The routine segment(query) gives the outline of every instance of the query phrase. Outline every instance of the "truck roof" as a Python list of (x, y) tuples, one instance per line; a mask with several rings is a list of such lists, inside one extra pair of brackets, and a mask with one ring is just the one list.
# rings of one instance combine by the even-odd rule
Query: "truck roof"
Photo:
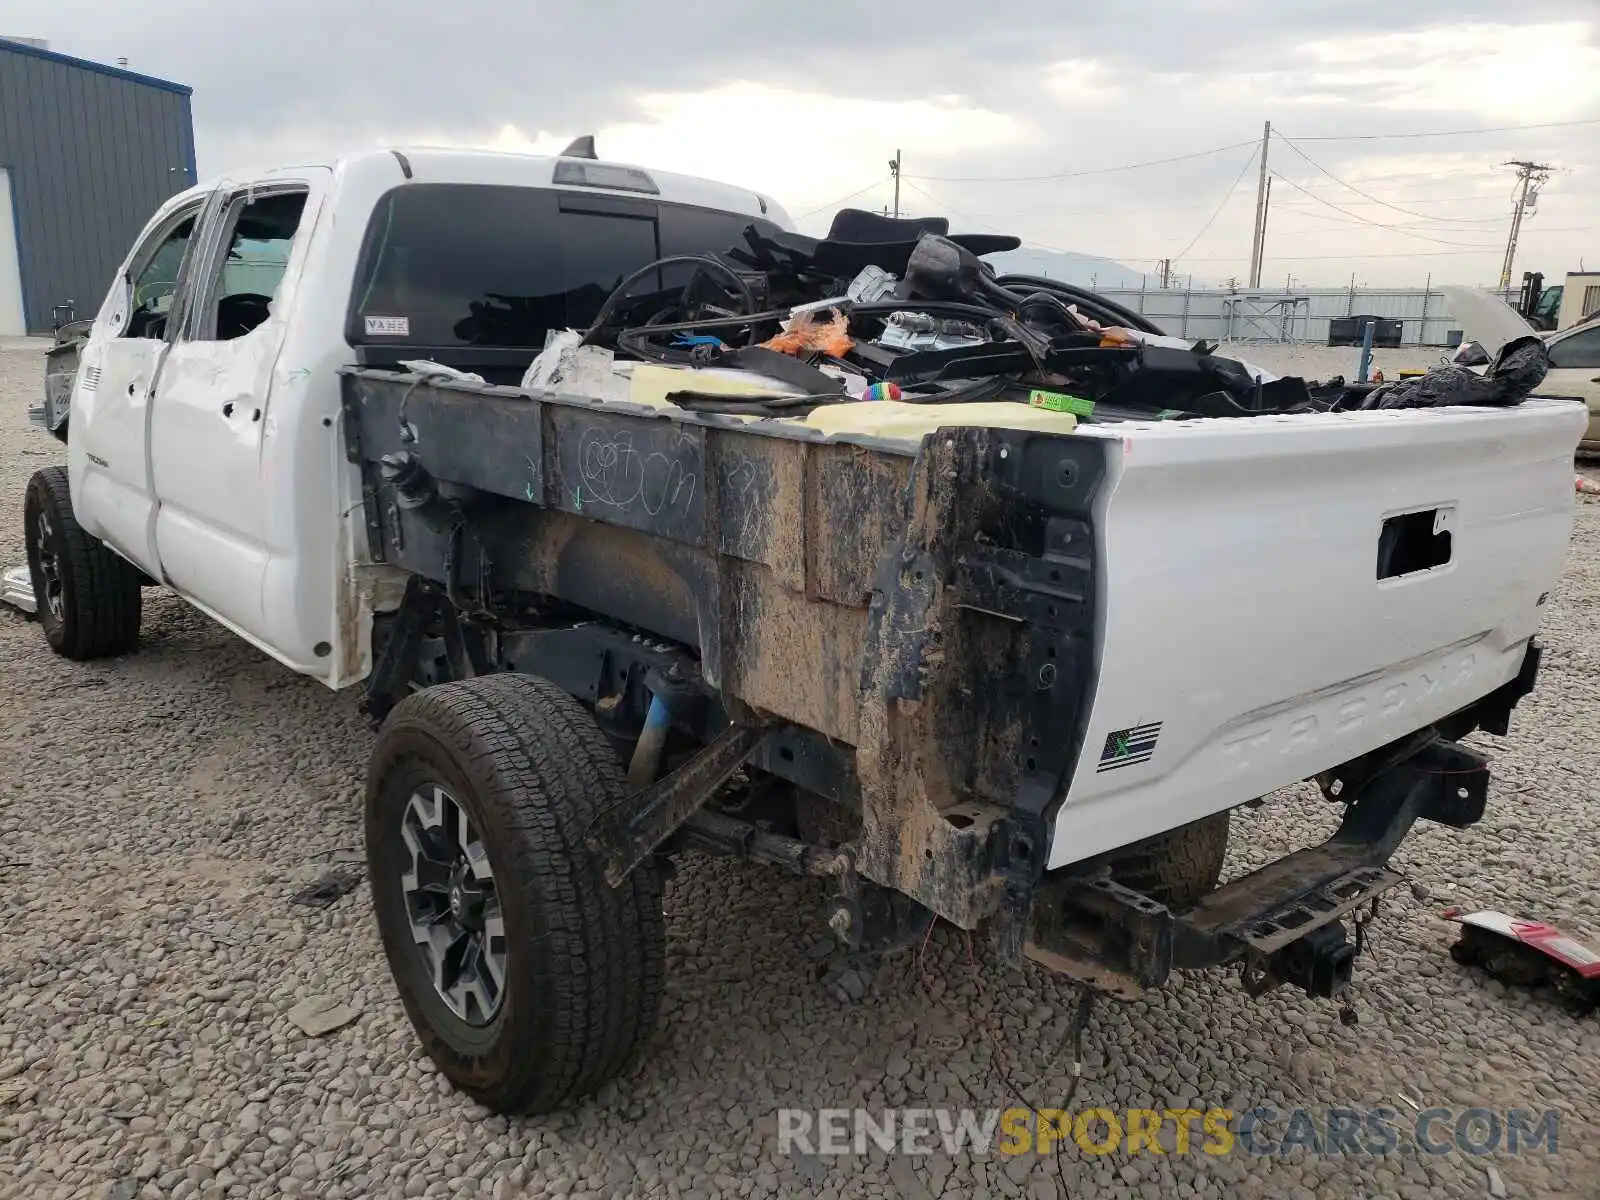
[[(762, 217), (788, 230), (794, 227), (786, 211), (773, 199), (754, 190), (687, 175), (596, 159), (436, 147), (396, 147), (369, 150), (255, 171), (238, 171), (200, 183), (190, 192), (209, 192), (221, 184), (262, 181), (309, 166), (325, 167), (344, 177), (378, 177), (379, 183), (392, 178), (396, 185), (408, 177), (420, 182), (563, 188), (600, 195), (641, 194), (640, 188), (583, 180), (591, 170), (594, 178), (647, 180), (656, 190), (650, 194), (658, 200)], [(557, 181), (557, 167), (570, 177)]]

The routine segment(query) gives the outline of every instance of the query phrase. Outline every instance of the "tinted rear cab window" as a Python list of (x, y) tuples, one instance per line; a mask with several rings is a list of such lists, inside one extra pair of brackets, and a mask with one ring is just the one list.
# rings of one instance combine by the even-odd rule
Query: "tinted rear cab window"
[[(365, 361), (393, 360), (382, 348), (404, 348), (408, 357), (427, 347), (439, 361), (467, 364), (496, 358), (480, 352), (515, 350), (523, 363), (543, 346), (547, 330), (589, 326), (607, 297), (624, 278), (661, 256), (725, 250), (739, 243), (748, 225), (776, 228), (752, 217), (631, 197), (598, 196), (549, 188), (416, 183), (399, 186), (380, 200), (370, 221), (355, 282), (347, 334)], [(669, 270), (665, 280), (641, 280), (641, 291), (682, 284), (687, 276)]]

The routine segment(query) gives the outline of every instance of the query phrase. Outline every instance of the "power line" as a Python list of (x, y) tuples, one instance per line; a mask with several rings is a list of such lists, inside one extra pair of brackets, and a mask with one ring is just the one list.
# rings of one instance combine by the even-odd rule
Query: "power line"
[[(1499, 246), (1469, 246), (1461, 244), (1455, 249), (1436, 251), (1412, 251), (1342, 254), (1304, 255), (1274, 255), (1274, 261), (1298, 262), (1425, 257), (1451, 257), (1466, 254), (1498, 252)], [(937, 212), (956, 217), (975, 226), (996, 232), (1005, 232), (991, 222), (951, 208), (942, 199), (908, 179), (904, 180), (906, 186), (934, 205)], [(1096, 250), (1096, 256), (1124, 262), (1146, 261), (1162, 256), (1145, 253), (1120, 253)], [(1243, 255), (1188, 257), (1187, 252), (1182, 258), (1191, 263), (1245, 262)], [(1026, 248), (1058, 253), (1079, 253), (1030, 239), (1026, 243)], [(1245, 165), (1246, 172), (1255, 159), (1253, 153)], [(1357, 224), (1374, 224), (1363, 220), (1356, 220)]]
[[(1356, 259), (1372, 259), (1469, 256), (1475, 253), (1499, 253), (1499, 247), (1493, 246), (1474, 250), (1417, 251), (1308, 255), (1274, 255), (1274, 262), (1337, 261)], [(1244, 263), (1248, 261), (1246, 257), (1241, 255), (1225, 256), (1200, 256), (1187, 259), (1191, 263)], [(1151, 255), (1097, 251), (1096, 256), (1115, 260), (1126, 263), (1150, 259)], [(1050, 247), (1036, 247), (1043, 250)]]
[(1464, 243), (1456, 243), (1407, 229), (1369, 219), (1313, 194), (1293, 181), (1273, 171), (1274, 177), (1313, 200), (1360, 223), (1440, 245), (1468, 249), (1480, 249)]
[[(1480, 195), (1475, 196), (1468, 196), (1433, 199), (1412, 199), (1412, 203), (1479, 202), (1489, 202), (1500, 203), (1500, 197)], [(1318, 206), (1285, 201), (1280, 203), (1278, 207), (1294, 209), (1310, 209)], [(1477, 218), (1449, 218), (1454, 222), (1464, 221), (1501, 220), (1501, 216)], [(1354, 204), (1359, 202), (1349, 202)]]
[(1278, 133), (1277, 138), (1301, 158), (1337, 184), (1373, 203), (1411, 217), (1419, 217), (1426, 221), (1433, 221), (1444, 223), (1465, 219), (1456, 219), (1445, 217), (1433, 217), (1391, 203), (1375, 196), (1339, 177), (1308, 155), (1289, 139)]
[(1108, 167), (1094, 168), (1031, 176), (987, 176), (957, 177), (921, 175), (915, 176), (904, 176), (905, 180), (916, 179), (933, 182), (996, 183), (1036, 182), (1101, 175), (1146, 168), (1209, 157), (1249, 145), (1255, 145), (1255, 139), (1212, 149), (1163, 158)]
[[(1256, 143), (1256, 139), (1252, 139), (1206, 150), (1114, 166), (1073, 170), (1046, 174), (1014, 176), (950, 176), (928, 175), (904, 176), (930, 182), (1003, 183), (1039, 182), (1116, 173), (1205, 158)], [(1571, 121), (1482, 128), (1357, 135), (1320, 135), (1297, 138), (1299, 142), (1377, 141), (1478, 135), (1483, 134), (1572, 127), (1600, 124), (1599, 117)]]
[(1383, 134), (1306, 136), (1296, 139), (1302, 142), (1360, 141), (1393, 140), (1479, 135), (1484, 134), (1574, 127), (1600, 124), (1600, 118), (1587, 118), (1570, 121), (1469, 129)]
[(1178, 255), (1173, 258), (1182, 261), (1211, 227), (1223, 209), (1232, 198), (1237, 188), (1256, 159), (1258, 150), (1252, 146), (1252, 151), (1214, 210), (1197, 233)]
[(1485, 247), (1466, 250), (1390, 252), (1357, 254), (1311, 255), (1304, 256), (1286, 255), (1274, 255), (1275, 261), (1301, 262), (1308, 261), (1334, 261), (1350, 259), (1399, 258), (1426, 257), (1453, 257), (1465, 255), (1491, 253), (1498, 252), (1498, 247)]
[[(991, 223), (956, 209), (906, 177), (902, 181), (907, 188), (915, 192), (936, 206), (936, 210), (939, 214), (953, 216), (971, 224), (997, 234), (1004, 234), (1008, 232)], [(1055, 251), (1061, 253), (1067, 252), (1039, 243), (1031, 243), (1038, 248)]]
[[(1316, 206), (1279, 204), (1274, 206), (1274, 212), (1285, 212), (1289, 215), (1316, 219), (1346, 225), (1367, 225), (1365, 221), (1353, 220), (1322, 212)], [(1493, 217), (1473, 218), (1464, 222), (1472, 225), (1499, 224), (1505, 220), (1503, 214)], [(1417, 226), (1421, 222), (1397, 222), (1385, 227), (1400, 231)], [(1452, 234), (1483, 233), (1489, 231), (1478, 229), (1456, 229), (1444, 231)]]
[[(1454, 182), (1469, 177), (1481, 180), (1485, 177), (1482, 164), (1468, 166), (1460, 166), (1429, 171), (1383, 172), (1379, 175), (1356, 179), (1357, 183), (1389, 183), (1394, 181), (1424, 179), (1432, 180), (1439, 184)], [(1384, 161), (1381, 159), (1373, 160), (1369, 157), (1366, 161)], [(1322, 181), (1315, 181), (1320, 185)]]
[[(1297, 208), (1289, 216), (1328, 221), (1335, 226), (1352, 229), (1360, 228), (1360, 223), (1345, 220), (1339, 217)], [(1593, 232), (1600, 230), (1600, 226), (1563, 227), (1541, 226), (1535, 230), (1539, 233), (1564, 233)], [(1279, 232), (1302, 234), (1319, 234), (1333, 231), (1325, 226), (1304, 230), (1283, 229)], [(1503, 215), (1493, 219), (1493, 223), (1502, 223), (1505, 219)], [(1286, 206), (1274, 206), (1274, 213), (1280, 213)], [(1489, 230), (1461, 231), (1489, 233)], [(1497, 242), (1492, 248), (1501, 248)], [(1398, 232), (1401, 226), (1394, 227)]]
[(885, 179), (879, 179), (868, 185), (836, 200), (831, 201), (806, 212), (795, 218), (797, 222), (832, 208), (836, 208), (889, 181)]
[[(1020, 218), (1044, 214), (1052, 216), (1072, 215), (1083, 216), (1113, 216), (1136, 213), (1157, 213), (1172, 214), (1173, 204), (1122, 204), (1113, 201), (1080, 207), (1036, 204), (1008, 210)], [(1470, 201), (1500, 203), (1501, 197), (1480, 195), (1430, 198), (1413, 198), (1414, 203), (1450, 203)], [(1275, 201), (1272, 209), (1311, 210), (1321, 206), (1291, 200)], [(1476, 221), (1502, 221), (1502, 216), (1469, 219)]]

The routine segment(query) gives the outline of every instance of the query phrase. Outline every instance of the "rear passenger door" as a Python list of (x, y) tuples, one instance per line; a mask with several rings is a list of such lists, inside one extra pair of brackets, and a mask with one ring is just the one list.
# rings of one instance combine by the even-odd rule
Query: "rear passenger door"
[(246, 636), (261, 638), (266, 625), (261, 589), (271, 551), (265, 535), (267, 507), (289, 499), (264, 495), (261, 464), (276, 362), (283, 344), (298, 269), (306, 250), (299, 230), (308, 229), (324, 182), (321, 174), (232, 188), (224, 197), (219, 218), (198, 259), (184, 320), (168, 354), (151, 417), (151, 473), (157, 503), (156, 542), (167, 583)]

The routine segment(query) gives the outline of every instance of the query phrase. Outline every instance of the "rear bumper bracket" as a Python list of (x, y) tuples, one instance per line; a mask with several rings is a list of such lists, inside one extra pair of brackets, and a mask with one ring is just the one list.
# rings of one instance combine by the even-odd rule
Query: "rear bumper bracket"
[[(1421, 737), (1387, 749), (1387, 764), (1371, 773), (1345, 797), (1348, 807), (1337, 831), (1320, 845), (1296, 851), (1210, 893), (1188, 913), (1173, 914), (1147, 897), (1102, 878), (1069, 877), (1047, 881), (1035, 901), (1029, 956), (1094, 985), (1125, 993), (1162, 984), (1173, 969), (1198, 969), (1247, 958), (1256, 963), (1267, 961), (1277, 983), (1289, 978), (1319, 995), (1334, 995), (1347, 980), (1353, 951), (1337, 951), (1343, 939), (1341, 920), (1403, 880), (1386, 863), (1419, 818), (1463, 828), (1477, 821), (1484, 811), (1489, 783), (1488, 761), (1468, 749), (1434, 737)], [(1385, 750), (1367, 760), (1384, 762)], [(1336, 971), (1323, 962), (1338, 959)]]

